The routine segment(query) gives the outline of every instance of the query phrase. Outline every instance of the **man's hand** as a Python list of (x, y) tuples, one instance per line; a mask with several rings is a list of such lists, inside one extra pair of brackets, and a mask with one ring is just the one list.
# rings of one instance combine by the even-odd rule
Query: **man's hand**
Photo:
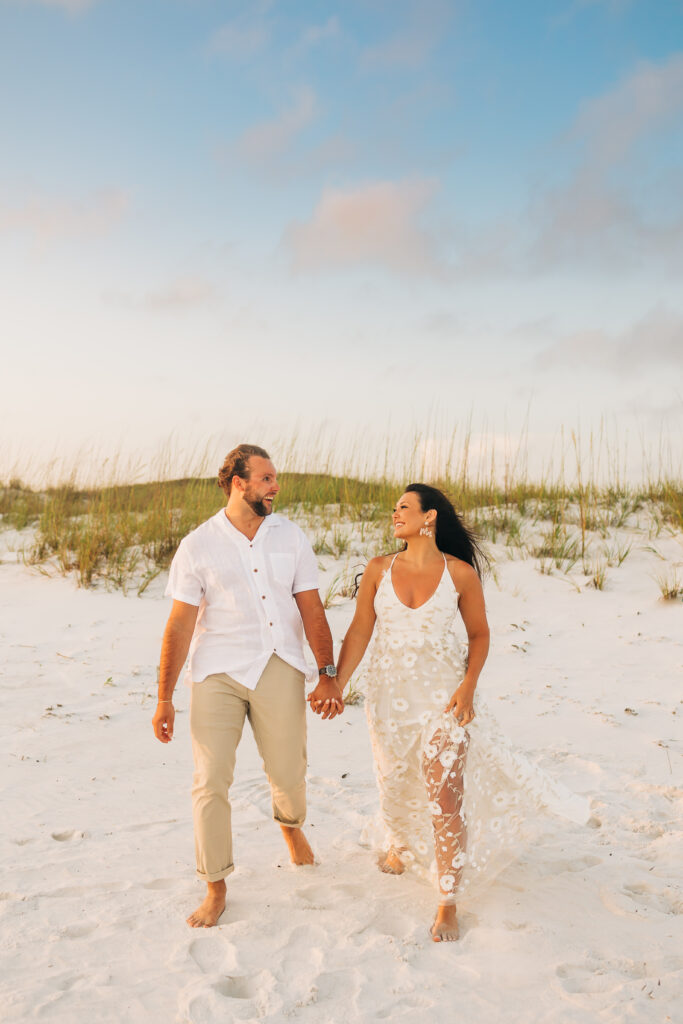
[(323, 719), (333, 718), (337, 715), (343, 713), (344, 703), (341, 690), (336, 682), (331, 677), (322, 677), (315, 688), (306, 698), (310, 703), (311, 708), (316, 714), (321, 714)]
[(455, 717), (463, 727), (467, 725), (473, 720), (475, 714), (473, 708), (474, 689), (464, 684), (460, 685), (451, 698), (445, 710), (454, 713)]
[(159, 702), (157, 706), (152, 722), (156, 738), (163, 743), (167, 743), (171, 741), (173, 737), (173, 733), (175, 714), (175, 710), (172, 703), (168, 702)]

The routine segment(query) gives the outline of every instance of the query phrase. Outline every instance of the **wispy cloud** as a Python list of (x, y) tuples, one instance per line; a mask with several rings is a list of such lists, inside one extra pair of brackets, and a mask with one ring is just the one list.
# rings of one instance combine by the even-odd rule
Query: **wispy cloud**
[(360, 58), (362, 67), (367, 70), (376, 71), (392, 69), (414, 70), (422, 66), (443, 36), (444, 31), (453, 14), (453, 4), (440, 0), (422, 0), (421, 4), (410, 4), (403, 24), (393, 35), (363, 50)]
[(103, 190), (81, 200), (67, 200), (54, 197), (36, 196), (16, 206), (0, 205), (0, 232), (17, 232), (29, 234), (40, 247), (46, 247), (52, 243), (69, 239), (86, 239), (106, 234), (123, 218), (129, 206), (130, 198), (126, 191), (119, 189)]
[(635, 0), (572, 0), (564, 10), (554, 13), (550, 17), (550, 26), (561, 29), (587, 10), (592, 9), (604, 9), (611, 17), (618, 17), (634, 4)]
[(77, 14), (82, 12), (95, 5), (99, 0), (4, 0), (5, 3), (13, 3), (18, 6), (43, 6), (61, 9), (70, 14)]
[(380, 267), (394, 273), (414, 275), (440, 275), (443, 271), (437, 242), (422, 224), (423, 214), (436, 190), (436, 183), (430, 179), (403, 182), (380, 181), (349, 189), (325, 189), (309, 221), (291, 224), (285, 233), (284, 242), (296, 270), (315, 271), (323, 269), (365, 266)]
[(259, 165), (286, 151), (315, 116), (317, 104), (315, 95), (310, 88), (302, 88), (296, 95), (292, 104), (281, 112), (273, 119), (254, 125), (241, 135), (231, 148), (240, 158), (251, 164)]
[(326, 40), (333, 38), (339, 35), (340, 31), (340, 23), (337, 15), (331, 15), (324, 24), (309, 25), (304, 30), (297, 45), (297, 49), (305, 50), (315, 46)]
[(571, 133), (585, 145), (584, 166), (598, 171), (608, 169), (627, 156), (637, 142), (659, 131), (683, 112), (683, 53), (677, 53), (658, 64), (643, 61), (632, 74), (607, 93), (585, 103), (577, 117)]
[(247, 10), (225, 23), (214, 32), (209, 43), (209, 51), (239, 60), (247, 60), (263, 50), (270, 41), (273, 28), (273, 20), (267, 16), (273, 5), (272, 0), (259, 0), (247, 6)]
[(537, 369), (573, 368), (579, 373), (584, 374), (587, 367), (599, 368), (621, 376), (640, 374), (651, 368), (671, 368), (680, 371), (683, 367), (683, 315), (660, 307), (653, 310), (625, 331), (613, 333), (603, 330), (590, 330), (574, 333), (560, 338), (554, 344), (537, 355), (535, 363)]
[(189, 276), (176, 279), (158, 289), (153, 289), (138, 295), (122, 292), (106, 293), (104, 298), (116, 305), (127, 308), (153, 312), (174, 312), (206, 306), (216, 298), (216, 291), (211, 283), (201, 278)]
[(679, 53), (658, 64), (643, 63), (611, 91), (584, 103), (565, 140), (579, 146), (579, 161), (566, 184), (546, 194), (536, 205), (534, 213), (538, 234), (532, 249), (532, 263), (537, 267), (557, 262), (583, 260), (614, 269), (656, 260), (679, 270), (683, 265), (683, 209), (679, 200), (667, 209), (665, 220), (653, 214), (649, 197), (638, 187), (643, 160), (643, 145), (647, 140), (656, 154), (656, 142), (669, 131), (683, 135), (683, 54)]

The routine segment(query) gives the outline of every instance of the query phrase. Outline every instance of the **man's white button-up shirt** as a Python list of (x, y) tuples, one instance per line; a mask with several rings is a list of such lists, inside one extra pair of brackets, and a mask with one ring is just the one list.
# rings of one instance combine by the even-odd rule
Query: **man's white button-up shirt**
[(200, 608), (190, 649), (190, 676), (195, 683), (211, 674), (224, 672), (246, 687), (254, 689), (273, 652), (311, 678), (317, 675), (306, 664), (303, 651), (303, 625), (294, 597), (299, 592), (318, 589), (317, 561), (310, 544), (300, 528), (282, 516), (273, 514), (265, 518), (252, 541), (236, 529), (222, 509), (182, 540), (172, 562), (165, 595)]

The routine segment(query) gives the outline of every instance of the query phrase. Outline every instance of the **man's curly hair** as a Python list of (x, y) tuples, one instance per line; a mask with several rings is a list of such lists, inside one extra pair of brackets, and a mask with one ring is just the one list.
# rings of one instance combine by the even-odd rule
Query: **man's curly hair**
[(269, 455), (262, 447), (250, 444), (239, 444), (227, 454), (223, 464), (218, 473), (218, 484), (229, 498), (231, 490), (233, 477), (237, 476), (248, 481), (250, 474), (248, 463), (249, 458), (253, 456), (269, 459)]

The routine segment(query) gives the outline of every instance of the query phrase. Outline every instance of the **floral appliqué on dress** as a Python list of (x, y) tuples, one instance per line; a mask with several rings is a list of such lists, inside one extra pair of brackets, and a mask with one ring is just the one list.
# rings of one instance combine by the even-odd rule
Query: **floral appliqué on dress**
[(383, 844), (396, 850), (404, 864), (437, 881), (441, 904), (451, 903), (478, 878), (494, 875), (520, 843), (529, 811), (546, 806), (576, 821), (585, 822), (589, 814), (588, 801), (574, 795), (529, 762), (505, 740), (481, 697), (475, 696), (475, 718), (465, 729), (445, 707), (465, 675), (467, 649), (454, 632), (459, 597), (444, 559), (444, 571), (434, 595), (414, 610), (399, 601), (392, 583), (393, 560), (378, 586), (374, 603), (376, 618), (375, 632), (359, 685), (366, 693), (366, 706), (380, 796)]

